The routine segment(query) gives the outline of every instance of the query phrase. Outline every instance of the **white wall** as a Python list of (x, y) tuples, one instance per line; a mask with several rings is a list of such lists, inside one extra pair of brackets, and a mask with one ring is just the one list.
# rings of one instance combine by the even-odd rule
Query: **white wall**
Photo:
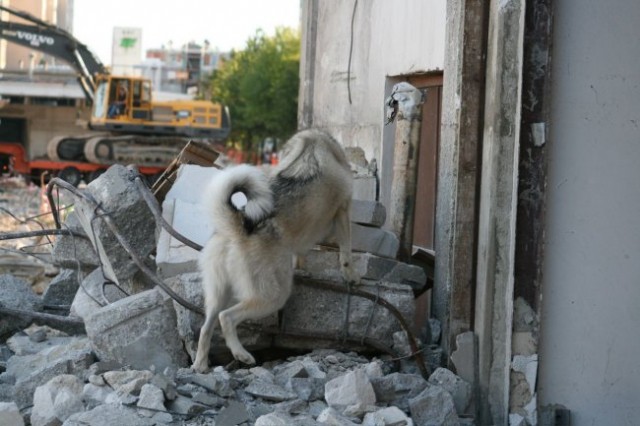
[(358, 2), (354, 23), (351, 68), (351, 105), (348, 98), (347, 75), (351, 35), (351, 22), (354, 0), (342, 1), (331, 1), (319, 0), (318, 5), (317, 41), (313, 85), (313, 125), (327, 129), (346, 146), (359, 146), (364, 149), (368, 159), (376, 158), (380, 165), (384, 116), (385, 83), (387, 76), (442, 70), (444, 62), (445, 0), (367, 0)]
[(552, 73), (552, 111), (549, 150), (549, 171), (543, 292), (539, 392), (540, 404), (558, 403), (572, 410), (573, 425), (638, 425), (640, 409), (640, 29), (640, 3), (636, 0), (620, 0), (613, 2), (584, 0), (554, 2), (555, 12)]

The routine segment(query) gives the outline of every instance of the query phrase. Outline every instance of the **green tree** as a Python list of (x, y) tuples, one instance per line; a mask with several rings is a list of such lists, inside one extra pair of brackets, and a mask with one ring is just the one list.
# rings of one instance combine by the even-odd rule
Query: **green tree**
[(295, 132), (297, 125), (297, 103), (299, 83), (300, 37), (297, 31), (287, 28), (278, 28), (274, 36), (267, 36), (260, 29), (247, 42), (246, 48), (241, 51), (232, 51), (228, 58), (222, 59), (218, 68), (212, 75), (210, 83), (211, 99), (229, 107), (232, 124), (231, 141), (240, 142), (245, 152), (255, 152), (258, 143), (267, 137), (286, 139)]

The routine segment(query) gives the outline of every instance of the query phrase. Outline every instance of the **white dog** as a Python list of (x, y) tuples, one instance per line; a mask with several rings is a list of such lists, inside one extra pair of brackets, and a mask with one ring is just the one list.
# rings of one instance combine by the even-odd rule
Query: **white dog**
[[(255, 358), (240, 344), (236, 328), (242, 321), (262, 318), (282, 308), (290, 295), (293, 282), (293, 257), (304, 253), (333, 232), (340, 247), (341, 270), (345, 279), (351, 282), (359, 281), (351, 266), (351, 237), (350, 214), (352, 191), (352, 174), (342, 147), (327, 134), (316, 130), (306, 130), (294, 135), (281, 151), (281, 162), (270, 171), (246, 165), (231, 167), (218, 174), (212, 181), (208, 196), (215, 232), (202, 251), (199, 262), (205, 299), (206, 317), (201, 330), (194, 369), (204, 373), (208, 368), (208, 353), (215, 324), (219, 321), (225, 340), (235, 359), (247, 364), (255, 364)], [(243, 193), (247, 199), (246, 205), (239, 207), (232, 202), (232, 194)]]

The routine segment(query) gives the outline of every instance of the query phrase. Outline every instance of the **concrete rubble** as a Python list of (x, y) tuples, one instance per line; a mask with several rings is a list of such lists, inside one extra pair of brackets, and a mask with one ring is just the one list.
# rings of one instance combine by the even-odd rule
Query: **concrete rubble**
[[(44, 425), (122, 425), (393, 425), (458, 424), (458, 414), (468, 414), (470, 384), (440, 366), (441, 356), (435, 340), (418, 341), (419, 348), (430, 345), (424, 355), (434, 372), (429, 378), (421, 376), (399, 319), (377, 301), (384, 298), (410, 324), (415, 314), (414, 294), (424, 287), (427, 275), (421, 268), (396, 261), (397, 237), (382, 228), (386, 218), (385, 208), (370, 195), (370, 166), (360, 166), (362, 199), (353, 199), (354, 265), (363, 280), (355, 289), (372, 295), (373, 300), (320, 287), (314, 283), (324, 282), (347, 289), (339, 274), (338, 253), (329, 240), (299, 262), (293, 294), (282, 311), (260, 321), (244, 324), (239, 329), (240, 340), (259, 359), (259, 366), (237, 368), (221, 336), (214, 335), (210, 356), (215, 367), (209, 374), (199, 374), (188, 368), (195, 356), (202, 316), (179, 303), (145, 277), (91, 204), (77, 197), (75, 211), (66, 218), (65, 226), (87, 237), (65, 236), (57, 238), (53, 258), (60, 271), (41, 297), (30, 291), (28, 285), (8, 275), (0, 278), (12, 291), (0, 294), (0, 305), (40, 312), (44, 306), (68, 307), (69, 316), (83, 321), (87, 335), (68, 335), (53, 328), (12, 317), (0, 319), (0, 423)], [(135, 185), (132, 171), (115, 165), (85, 188), (107, 213), (136, 256), (155, 271), (172, 291), (195, 306), (204, 305), (196, 264), (198, 252), (178, 241), (158, 226)], [(188, 183), (208, 179), (216, 169), (185, 165), (163, 203), (163, 216), (178, 232), (202, 245), (211, 233), (199, 202), (203, 186)]]

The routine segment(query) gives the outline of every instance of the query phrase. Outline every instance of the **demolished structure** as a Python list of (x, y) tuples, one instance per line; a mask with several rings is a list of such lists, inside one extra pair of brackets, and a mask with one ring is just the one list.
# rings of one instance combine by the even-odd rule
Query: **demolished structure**
[[(55, 215), (63, 234), (58, 236), (52, 251), (53, 260), (60, 270), (41, 297), (34, 294), (25, 282), (6, 276), (1, 278), (15, 288), (10, 297), (0, 296), (3, 332), (26, 328), (33, 320), (46, 326), (32, 326), (12, 336), (2, 347), (4, 372), (0, 376), (0, 421), (27, 418), (33, 425), (64, 424), (121, 424), (253, 424), (257, 425), (298, 424), (368, 424), (373, 425), (458, 424), (470, 410), (471, 393), (468, 383), (442, 367), (437, 326), (416, 331), (414, 297), (428, 286), (424, 269), (395, 260), (400, 243), (396, 235), (381, 228), (386, 219), (385, 207), (376, 200), (376, 178), (360, 151), (352, 150), (355, 190), (352, 210), (354, 267), (362, 278), (361, 285), (350, 287), (340, 277), (337, 251), (330, 240), (320, 245), (301, 260), (296, 271), (294, 291), (284, 309), (263, 320), (244, 323), (239, 328), (240, 340), (259, 360), (259, 367), (239, 368), (219, 335), (213, 337), (211, 356), (217, 366), (210, 374), (198, 374), (189, 368), (195, 356), (198, 334), (203, 321), (201, 285), (197, 265), (198, 249), (214, 230), (210, 229), (199, 202), (203, 184), (219, 170), (201, 159), (176, 165), (156, 187), (155, 198), (134, 169), (116, 165), (81, 191), (54, 178), (49, 185), (49, 195), (56, 189), (72, 192), (74, 208), (63, 221)], [(53, 315), (45, 306), (69, 307), (69, 316)]]

